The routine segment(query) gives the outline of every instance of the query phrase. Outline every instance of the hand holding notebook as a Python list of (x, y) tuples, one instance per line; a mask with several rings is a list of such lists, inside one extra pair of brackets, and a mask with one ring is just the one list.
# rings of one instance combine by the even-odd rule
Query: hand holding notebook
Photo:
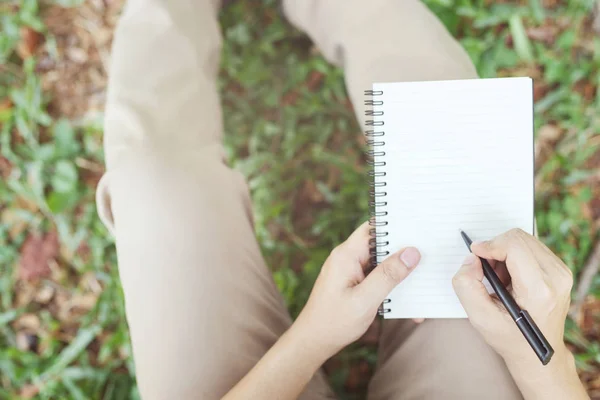
[(466, 314), (452, 288), (451, 281), (466, 253), (465, 246), (457, 230), (465, 229), (474, 240), (490, 238), (515, 227), (533, 234), (534, 217), (533, 124), (532, 80), (528, 78), (493, 79), (373, 84), (372, 130), (366, 133), (372, 137), (374, 154), (374, 199), (377, 224), (377, 261), (382, 262), (387, 255), (406, 245), (418, 247), (422, 254), (421, 266), (404, 282), (391, 292), (384, 307), (385, 318), (465, 318)]

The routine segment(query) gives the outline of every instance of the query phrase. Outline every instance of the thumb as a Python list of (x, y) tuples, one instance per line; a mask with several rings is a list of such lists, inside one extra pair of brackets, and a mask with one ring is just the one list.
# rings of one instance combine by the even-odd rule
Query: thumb
[(462, 266), (453, 278), (452, 283), (455, 291), (470, 320), (477, 322), (485, 318), (488, 318), (499, 311), (497, 307), (494, 303), (483, 283), (484, 276), (480, 258), (470, 253), (465, 259)]
[(415, 247), (407, 247), (391, 255), (375, 268), (371, 272), (357, 287), (365, 302), (372, 303), (373, 306), (378, 307), (388, 295), (392, 289), (405, 279), (419, 262), (421, 258), (420, 252)]

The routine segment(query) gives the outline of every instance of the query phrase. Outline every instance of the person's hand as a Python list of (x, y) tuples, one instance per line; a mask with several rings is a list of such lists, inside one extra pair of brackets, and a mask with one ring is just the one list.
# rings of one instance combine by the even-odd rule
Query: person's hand
[[(570, 302), (570, 292), (573, 282), (571, 270), (539, 240), (519, 229), (514, 229), (489, 241), (474, 242), (471, 247), (473, 254), (468, 255), (460, 269), (453, 279), (453, 286), (471, 322), (484, 338), (503, 358), (524, 395), (538, 398), (542, 389), (551, 394), (541, 398), (561, 398), (562, 393), (550, 388), (555, 384), (561, 383), (564, 389), (571, 389), (567, 398), (585, 398), (585, 392), (581, 395), (581, 386), (576, 375), (572, 356), (567, 349), (563, 340), (565, 322)], [(494, 296), (489, 295), (482, 281), (484, 277), (481, 262), (477, 256), (490, 260), (491, 264), (505, 284), (510, 283), (509, 289), (521, 308), (528, 311), (555, 351), (554, 355), (549, 364), (544, 367), (500, 301)], [(537, 381), (537, 385), (531, 385), (531, 381)]]
[(348, 344), (356, 340), (364, 334), (376, 316), (378, 308), (393, 288), (405, 279), (420, 261), (420, 253), (416, 248), (408, 247), (392, 254), (365, 277), (365, 271), (368, 267), (370, 257), (369, 248), (369, 224), (364, 223), (343, 243), (333, 250), (323, 266), (307, 303), (293, 327), (311, 346), (316, 347), (325, 359), (331, 356)]

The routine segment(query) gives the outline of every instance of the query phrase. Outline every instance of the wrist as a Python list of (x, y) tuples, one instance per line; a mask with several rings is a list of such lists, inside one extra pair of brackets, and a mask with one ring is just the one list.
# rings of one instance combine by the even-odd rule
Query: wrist
[(534, 398), (555, 399), (561, 399), (565, 398), (574, 399), (587, 398), (580, 381), (575, 366), (574, 357), (563, 344), (560, 348), (556, 349), (552, 358), (548, 364), (544, 366), (536, 357), (525, 356), (518, 360), (505, 360), (506, 364), (517, 385), (526, 399)]
[(301, 315), (292, 325), (286, 333), (289, 339), (300, 352), (300, 356), (312, 365), (316, 365), (317, 370), (326, 361), (338, 351), (333, 349), (325, 343), (324, 338), (312, 329), (310, 323), (304, 323)]

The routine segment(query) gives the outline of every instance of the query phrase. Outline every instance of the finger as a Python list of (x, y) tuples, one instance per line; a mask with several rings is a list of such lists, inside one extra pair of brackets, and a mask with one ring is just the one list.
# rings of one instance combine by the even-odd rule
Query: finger
[(386, 298), (391, 291), (411, 273), (419, 262), (421, 258), (420, 252), (415, 247), (408, 247), (391, 255), (375, 268), (371, 272), (360, 284), (356, 286), (356, 290), (363, 299), (364, 302), (376, 307)]
[(419, 324), (423, 323), (425, 319), (423, 318), (415, 318), (417, 319), (413, 319), (413, 322), (417, 324)]
[(473, 253), (480, 257), (501, 261), (505, 262), (509, 274), (514, 284), (525, 287), (530, 286), (543, 279), (543, 273), (535, 256), (526, 242), (526, 238), (527, 234), (521, 230), (515, 229), (503, 234), (489, 241), (479, 242), (475, 242), (470, 246)]
[(508, 271), (504, 262), (496, 261), (497, 260), (492, 260), (491, 259), (490, 264), (505, 287), (509, 287), (511, 280), (510, 274), (508, 272)]
[(369, 221), (364, 221), (348, 238), (348, 239), (339, 246), (340, 250), (349, 257), (355, 260), (364, 268), (368, 263), (370, 258), (370, 250), (369, 241), (371, 237), (370, 234), (370, 228)]
[(456, 293), (468, 316), (473, 322), (478, 323), (497, 314), (499, 310), (489, 295), (482, 281), (484, 277), (481, 262), (475, 255), (469, 253), (459, 270), (452, 280), (453, 286)]

